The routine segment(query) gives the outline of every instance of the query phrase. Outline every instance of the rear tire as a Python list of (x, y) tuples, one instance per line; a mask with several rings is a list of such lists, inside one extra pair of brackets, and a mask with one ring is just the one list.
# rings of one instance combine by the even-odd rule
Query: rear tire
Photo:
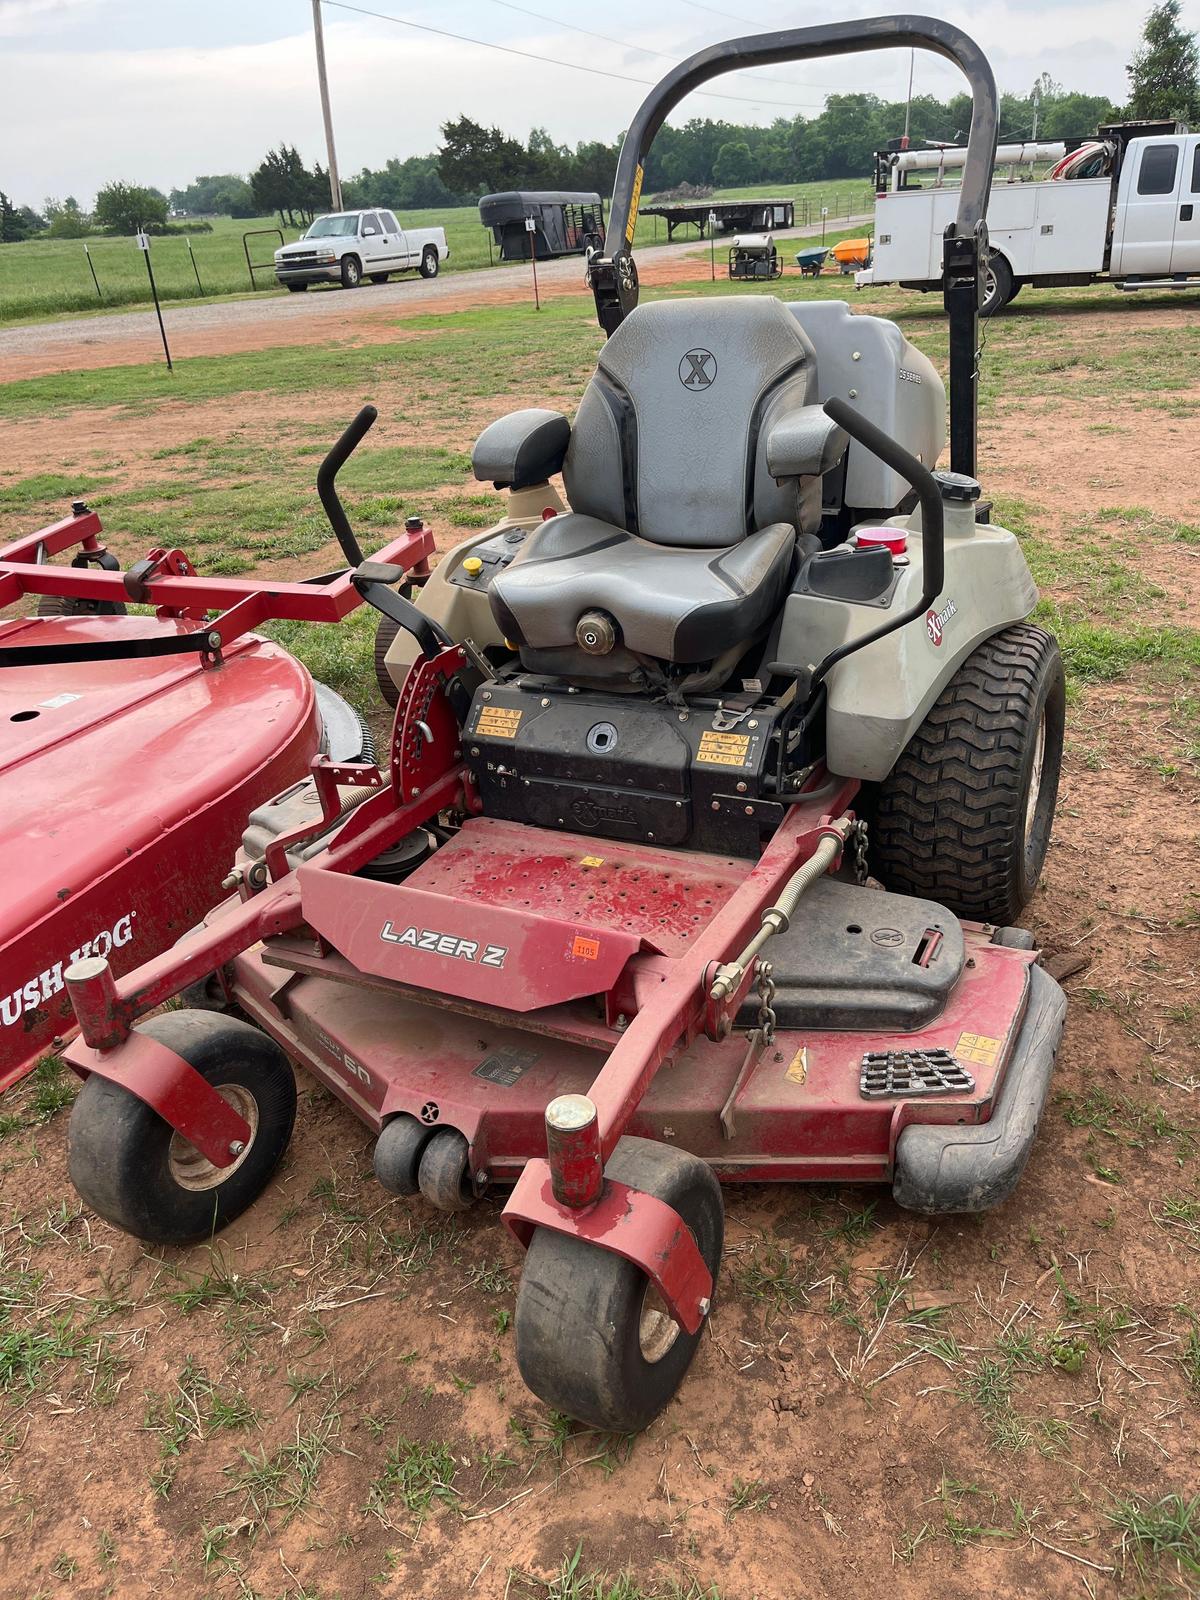
[(438, 253), (435, 247), (427, 246), (423, 252), (419, 269), (421, 276), (427, 279), (432, 279), (438, 276), (440, 265)]
[(985, 640), (960, 665), (878, 790), (871, 831), (872, 869), (888, 888), (935, 900), (960, 916), (1005, 926), (1013, 925), (1036, 888), (1048, 847), (1060, 774), (1065, 716), (1065, 680), (1058, 645), (1051, 634), (1030, 624), (1017, 624)]
[(244, 1152), (229, 1168), (216, 1168), (140, 1098), (106, 1078), (90, 1075), (75, 1102), (67, 1134), (70, 1179), (83, 1200), (102, 1217), (133, 1236), (157, 1243), (185, 1244), (211, 1236), (245, 1210), (264, 1189), (289, 1142), (295, 1118), (296, 1086), (290, 1062), (276, 1043), (250, 1023), (208, 1012), (179, 1010), (140, 1024), (138, 1029), (182, 1056), (246, 1118), (253, 1130)]
[(1015, 294), (1011, 268), (1005, 257), (997, 252), (991, 252), (985, 265), (984, 294), (980, 306), (980, 315), (986, 318), (998, 314)]
[(399, 690), (389, 671), (386, 659), (387, 653), (400, 630), (399, 624), (390, 618), (382, 617), (377, 627), (374, 648), (374, 665), (376, 678), (380, 692), (386, 703), (394, 709), (398, 703)]
[[(628, 1261), (585, 1240), (539, 1228), (530, 1241), (516, 1305), (514, 1329), (517, 1362), (525, 1383), (548, 1405), (594, 1427), (619, 1432), (640, 1432), (663, 1410), (678, 1389), (698, 1346), (704, 1325), (690, 1336), (672, 1320), (643, 1271)], [(718, 1183), (709, 1165), (693, 1156), (653, 1141), (627, 1137), (620, 1141), (605, 1170), (609, 1177), (656, 1196), (673, 1207), (688, 1226), (715, 1281), (719, 1269), (723, 1240), (723, 1207)]]
[(342, 259), (340, 270), (341, 283), (344, 288), (350, 289), (358, 287), (361, 282), (362, 274), (361, 264), (356, 256), (347, 256)]

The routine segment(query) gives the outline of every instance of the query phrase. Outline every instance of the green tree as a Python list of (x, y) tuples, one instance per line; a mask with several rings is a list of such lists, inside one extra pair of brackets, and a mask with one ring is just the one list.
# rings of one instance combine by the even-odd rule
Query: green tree
[(443, 144), (437, 153), (438, 173), (448, 189), (477, 199), (483, 194), (521, 187), (529, 164), (526, 150), (517, 140), (504, 135), (499, 128), (486, 129), (465, 115), (442, 126)]
[(170, 205), (175, 211), (198, 216), (207, 215), (228, 215), (236, 217), (248, 217), (256, 214), (252, 191), (245, 179), (236, 174), (198, 176), (186, 187), (173, 189), (170, 193)]
[(131, 234), (141, 231), (160, 229), (166, 223), (167, 199), (158, 191), (152, 188), (115, 181), (104, 186), (97, 194), (93, 216), (96, 224), (118, 234)]
[(329, 196), (328, 177), (319, 164), (310, 172), (304, 165), (296, 147), (281, 143), (278, 149), (269, 151), (249, 180), (254, 203), (262, 213), (278, 212), (281, 221), (293, 226), (298, 222), (311, 223), (316, 212), (327, 205)]
[(1196, 36), (1180, 26), (1180, 0), (1164, 0), (1149, 12), (1143, 30), (1143, 42), (1126, 68), (1130, 81), (1129, 116), (1137, 119), (1176, 118), (1193, 121), (1200, 118), (1200, 61)]
[(722, 145), (713, 164), (712, 174), (714, 182), (720, 188), (743, 186), (753, 181), (756, 174), (756, 164), (749, 144), (744, 141), (729, 141)]

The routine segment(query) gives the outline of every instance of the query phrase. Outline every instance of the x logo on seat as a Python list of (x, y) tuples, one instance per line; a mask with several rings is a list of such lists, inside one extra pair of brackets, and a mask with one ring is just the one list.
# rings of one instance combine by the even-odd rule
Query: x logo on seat
[(708, 388), (715, 380), (717, 369), (716, 357), (709, 351), (702, 348), (696, 348), (685, 353), (679, 365), (679, 378), (684, 387), (693, 390)]

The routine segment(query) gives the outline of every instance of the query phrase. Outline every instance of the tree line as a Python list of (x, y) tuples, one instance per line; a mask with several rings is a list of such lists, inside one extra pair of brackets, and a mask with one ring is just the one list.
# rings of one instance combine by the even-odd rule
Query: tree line
[[(903, 134), (906, 103), (885, 101), (870, 93), (830, 95), (819, 116), (776, 119), (766, 127), (702, 118), (660, 129), (646, 161), (644, 191), (800, 183), (871, 175), (873, 153)], [(473, 204), (485, 193), (514, 189), (556, 188), (611, 193), (621, 140), (558, 144), (544, 128), (535, 127), (524, 142), (496, 127), (487, 128), (465, 115), (443, 125), (441, 147), (427, 155), (389, 159), (380, 169), (365, 168), (342, 183), (344, 204), (410, 210)], [(46, 233), (53, 237), (81, 237), (94, 230), (122, 233), (168, 230), (168, 215), (248, 217), (276, 213), (285, 225), (307, 224), (329, 201), (328, 173), (318, 163), (307, 169), (295, 146), (282, 142), (248, 175), (205, 175), (165, 196), (158, 189), (121, 182), (105, 185), (88, 214), (73, 197), (46, 200), (40, 210), (16, 205), (0, 190), (0, 242)], [(1070, 91), (1044, 73), (1025, 94), (1004, 93), (1000, 101), (999, 142), (1081, 136), (1110, 121), (1174, 117), (1200, 123), (1200, 65), (1196, 37), (1180, 25), (1180, 0), (1164, 0), (1148, 14), (1139, 48), (1127, 68), (1131, 98), (1122, 108), (1103, 97)], [(963, 141), (970, 122), (971, 102), (966, 94), (943, 101), (928, 95), (915, 97), (907, 109), (911, 143)]]

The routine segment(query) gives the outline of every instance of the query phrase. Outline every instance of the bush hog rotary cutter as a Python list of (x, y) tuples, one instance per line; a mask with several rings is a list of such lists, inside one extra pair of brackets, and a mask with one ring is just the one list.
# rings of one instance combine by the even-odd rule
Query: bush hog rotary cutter
[[(343, 760), (374, 753), (355, 711), (282, 649), (246, 631), (269, 616), (335, 620), (361, 601), (346, 575), (312, 583), (263, 586), (199, 577), (181, 551), (157, 549), (124, 575), (102, 542), (100, 518), (78, 502), (69, 517), (0, 549), (0, 608), (37, 596), (37, 613), (0, 620), (0, 841), (5, 865), (0, 903), (0, 1090), (17, 1080), (74, 1025), (63, 974), (74, 960), (96, 953), (121, 974), (173, 943), (222, 898), (230, 859), (251, 810), (306, 774), (318, 749)], [(334, 506), (332, 479), (343, 456), (340, 447), (322, 468), (323, 497)], [(155, 607), (155, 614), (127, 615), (127, 601)], [(73, 550), (68, 566), (53, 560)]]
[[(1038, 879), (1052, 822), (1065, 713), (1061, 662), (1053, 638), (1025, 622), (1036, 593), (1014, 536), (989, 522), (974, 479), (976, 322), (996, 115), (995, 83), (976, 45), (947, 23), (903, 16), (770, 34), (711, 47), (673, 70), (639, 110), (619, 157), (607, 254), (590, 263), (605, 344), (573, 422), (548, 410), (518, 411), (487, 428), (473, 451), (476, 476), (510, 490), (509, 516), (444, 559), (416, 602), (396, 589), (418, 545), (359, 565), (352, 582), (383, 615), (397, 707), (386, 767), (315, 762), (311, 782), (257, 811), (234, 867), (238, 891), (185, 943), (115, 983), (104, 959), (81, 960), (67, 976), (83, 1034), (68, 1057), (86, 1081), (70, 1121), (70, 1173), (93, 1209), (139, 1237), (196, 1240), (241, 1212), (267, 1182), (293, 1130), (293, 1058), (324, 1082), (377, 1134), (374, 1167), (385, 1188), (455, 1211), (493, 1185), (513, 1186), (503, 1219), (527, 1250), (514, 1322), (522, 1375), (547, 1403), (600, 1428), (643, 1428), (679, 1386), (712, 1303), (723, 1243), (719, 1180), (889, 1182), (899, 1204), (926, 1213), (983, 1210), (1009, 1193), (1030, 1150), (1066, 1008), (1015, 919)], [(944, 439), (944, 389), (933, 367), (891, 324), (832, 305), (729, 296), (641, 305), (629, 246), (649, 140), (684, 93), (724, 71), (833, 53), (927, 46), (961, 65), (973, 93), (970, 155), (945, 261), (951, 332), (951, 473), (931, 474)], [(193, 1009), (133, 1021), (214, 971), (248, 1021)], [(547, 485), (562, 470), (570, 511)]]

